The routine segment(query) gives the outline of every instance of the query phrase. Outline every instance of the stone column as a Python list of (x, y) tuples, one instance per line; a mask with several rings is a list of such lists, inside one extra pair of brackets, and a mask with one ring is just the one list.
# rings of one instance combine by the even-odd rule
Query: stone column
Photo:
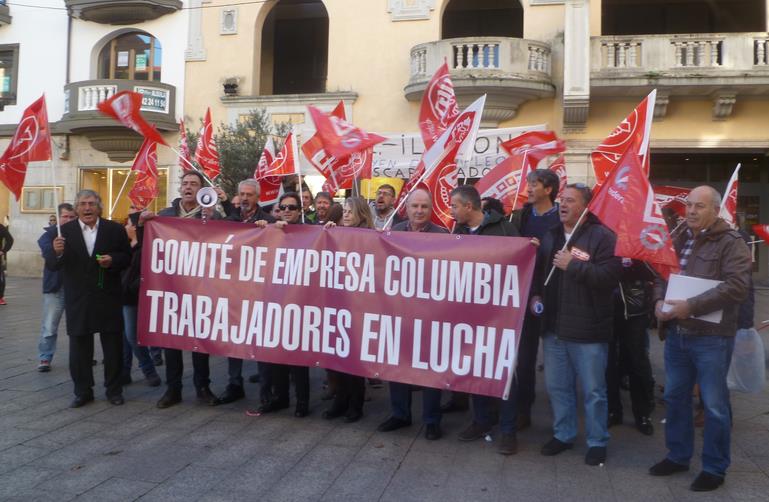
[(588, 116), (590, 95), (590, 49), (589, 0), (565, 0), (564, 43), (564, 127), (569, 128), (580, 128), (584, 126)]

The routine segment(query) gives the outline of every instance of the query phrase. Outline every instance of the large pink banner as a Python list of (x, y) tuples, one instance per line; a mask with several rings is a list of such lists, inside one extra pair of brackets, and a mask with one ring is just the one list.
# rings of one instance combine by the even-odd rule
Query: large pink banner
[(535, 249), (527, 239), (400, 232), (379, 232), (364, 229), (294, 225), (262, 229), (238, 223), (165, 218), (149, 221), (144, 234), (138, 328), (139, 343), (261, 361), (328, 368), (362, 376), (505, 398), (509, 389), (534, 266)]

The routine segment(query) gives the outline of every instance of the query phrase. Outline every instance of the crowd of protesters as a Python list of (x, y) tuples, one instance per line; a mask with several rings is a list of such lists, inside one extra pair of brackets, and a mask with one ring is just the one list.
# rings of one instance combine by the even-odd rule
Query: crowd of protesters
[[(450, 195), (455, 234), (491, 236), (503, 247), (505, 237), (525, 237), (537, 248), (537, 261), (519, 347), (516, 374), (508, 400), (452, 392), (441, 405), (441, 390), (393, 382), (389, 384), (390, 414), (377, 428), (384, 433), (412, 425), (412, 393), (422, 391), (422, 420), (428, 441), (442, 438), (441, 414), (472, 408), (472, 421), (457, 436), (462, 441), (479, 440), (499, 425), (498, 453), (511, 456), (517, 452), (517, 433), (531, 426), (540, 339), (544, 358), (545, 385), (553, 414), (552, 437), (540, 450), (549, 457), (573, 449), (579, 426), (578, 390), (582, 393), (586, 465), (601, 465), (606, 462), (610, 428), (624, 423), (620, 384), (627, 377), (634, 425), (642, 435), (653, 435), (654, 383), (649, 356), (648, 328), (655, 321), (665, 342), (666, 457), (648, 471), (655, 477), (689, 470), (694, 441), (692, 394), (698, 383), (704, 414), (703, 469), (690, 486), (694, 491), (714, 490), (723, 483), (730, 460), (731, 411), (726, 377), (737, 328), (737, 314), (750, 289), (751, 260), (745, 241), (718, 216), (721, 195), (709, 186), (696, 187), (688, 197), (686, 220), (676, 225), (675, 244), (683, 274), (722, 281), (718, 287), (688, 300), (664, 301), (666, 283), (644, 263), (614, 256), (616, 236), (592, 214), (578, 221), (592, 199), (591, 189), (581, 184), (567, 185), (556, 202), (560, 179), (550, 170), (535, 170), (527, 177), (528, 204), (508, 216), (499, 200), (483, 199), (471, 185), (458, 186)], [(156, 368), (164, 359), (136, 342), (136, 324), (143, 226), (155, 214), (135, 210), (125, 226), (101, 218), (102, 202), (94, 191), (82, 190), (73, 205), (59, 205), (60, 236), (54, 221), (38, 242), (46, 263), (39, 371), (49, 371), (54, 354), (59, 321), (65, 309), (70, 346), (69, 366), (76, 394), (71, 407), (81, 407), (93, 400), (94, 334), (99, 332), (103, 351), (106, 394), (110, 404), (123, 405), (122, 386), (130, 382), (131, 359), (135, 356), (149, 386), (162, 384)], [(315, 195), (289, 178), (276, 205), (260, 208), (258, 182), (243, 180), (233, 201), (219, 188), (219, 205), (202, 208), (195, 197), (207, 180), (194, 170), (181, 176), (180, 196), (160, 216), (230, 220), (257, 227), (307, 224), (322, 225), (330, 232), (337, 226), (404, 232), (447, 233), (432, 222), (432, 196), (423, 188), (414, 189), (406, 198), (404, 218), (395, 211), (396, 190), (390, 185), (379, 186), (373, 204), (354, 196), (340, 204), (326, 191)], [(261, 383), (257, 406), (247, 414), (271, 414), (289, 408), (294, 384), (294, 415), (301, 419), (310, 413), (310, 380), (308, 367), (260, 362), (251, 380)], [(354, 422), (363, 417), (367, 381), (363, 377), (330, 370), (326, 372), (328, 406), (321, 418)], [(222, 395), (212, 393), (208, 354), (192, 352), (193, 382), (199, 402), (213, 406), (245, 399), (243, 360), (228, 357), (228, 380)], [(156, 406), (166, 409), (182, 401), (183, 352), (164, 348), (166, 390)], [(722, 321), (713, 324), (695, 318), (722, 309)]]

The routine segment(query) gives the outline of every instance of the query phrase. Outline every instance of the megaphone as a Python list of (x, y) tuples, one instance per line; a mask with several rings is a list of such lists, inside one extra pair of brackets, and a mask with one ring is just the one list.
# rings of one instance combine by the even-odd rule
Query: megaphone
[(203, 187), (197, 192), (196, 199), (198, 203), (201, 207), (206, 208), (212, 207), (216, 205), (218, 201), (218, 195), (214, 188), (210, 187)]

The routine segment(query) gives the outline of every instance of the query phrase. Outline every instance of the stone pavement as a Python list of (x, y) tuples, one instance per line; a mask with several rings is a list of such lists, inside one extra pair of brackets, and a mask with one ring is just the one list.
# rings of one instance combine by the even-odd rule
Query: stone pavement
[[(460, 443), (455, 437), (468, 420), (468, 416), (444, 416), (444, 440), (427, 442), (418, 419), (411, 428), (389, 433), (378, 433), (375, 426), (388, 415), (387, 389), (373, 389), (362, 421), (351, 425), (319, 418), (326, 403), (320, 402), (322, 371), (313, 370), (311, 416), (300, 420), (288, 412), (254, 418), (244, 415), (244, 409), (255, 404), (256, 385), (246, 384), (249, 399), (218, 408), (195, 404), (191, 382), (191, 364), (187, 361), (183, 404), (162, 411), (154, 407), (164, 388), (148, 388), (135, 370), (134, 383), (125, 389), (126, 405), (115, 407), (103, 401), (101, 366), (96, 367), (97, 401), (81, 409), (68, 409), (72, 391), (67, 368), (67, 339), (63, 335), (50, 374), (36, 372), (40, 308), (40, 280), (9, 278), (6, 307), (0, 307), (0, 500), (206, 500), (381, 500), (388, 501), (547, 500), (677, 500), (767, 500), (769, 494), (769, 399), (766, 392), (759, 395), (734, 394), (733, 462), (723, 488), (711, 494), (694, 494), (687, 489), (699, 469), (699, 446), (702, 435), (697, 434), (698, 451), (690, 472), (663, 480), (647, 475), (648, 467), (663, 457), (663, 405), (659, 405), (655, 415), (656, 432), (652, 438), (643, 437), (629, 424), (612, 428), (608, 462), (604, 467), (587, 467), (583, 461), (585, 449), (581, 436), (575, 449), (553, 458), (541, 457), (539, 449), (551, 436), (549, 408), (541, 380), (532, 428), (519, 434), (519, 453), (509, 458), (496, 454), (494, 442)], [(226, 382), (226, 359), (212, 358), (213, 391), (221, 393)], [(663, 382), (661, 343), (653, 336), (652, 348), (655, 377)], [(769, 318), (769, 290), (758, 293), (757, 323)], [(415, 394), (414, 413), (419, 416), (419, 393)], [(246, 363), (246, 375), (256, 369)]]

